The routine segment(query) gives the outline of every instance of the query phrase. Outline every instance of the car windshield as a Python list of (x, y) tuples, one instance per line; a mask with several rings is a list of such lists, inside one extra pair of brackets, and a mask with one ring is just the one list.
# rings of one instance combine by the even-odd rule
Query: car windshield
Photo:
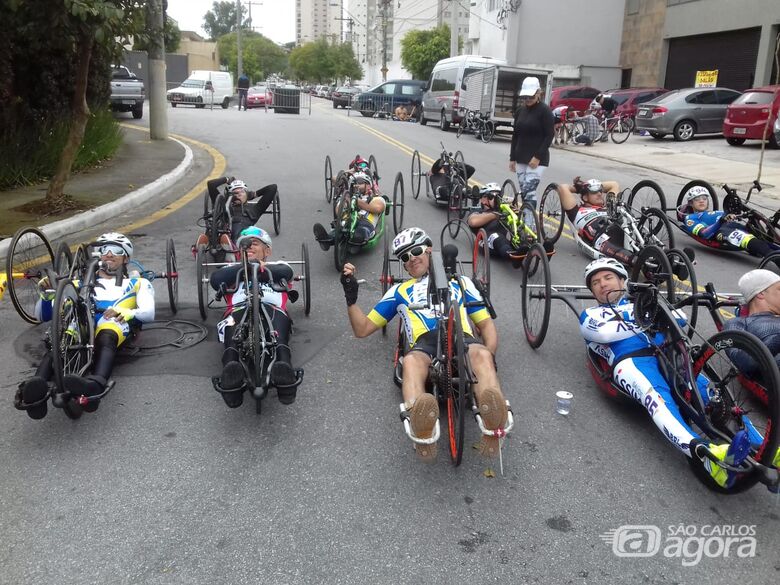
[(616, 105), (621, 105), (627, 101), (628, 101), (631, 96), (631, 94), (612, 94), (610, 97), (618, 104)]
[(203, 88), (205, 84), (205, 80), (200, 80), (186, 79), (181, 85), (181, 87), (198, 88)]
[(771, 104), (775, 95), (770, 92), (748, 91), (740, 96), (732, 103), (737, 105)]
[(341, 86), (343, 87), (340, 87), (335, 91), (340, 92), (348, 92), (352, 91), (352, 88), (345, 86)]

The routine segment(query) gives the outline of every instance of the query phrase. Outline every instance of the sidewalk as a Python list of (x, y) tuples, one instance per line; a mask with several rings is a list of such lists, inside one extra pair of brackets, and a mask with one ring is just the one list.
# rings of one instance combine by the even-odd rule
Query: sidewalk
[[(713, 184), (721, 195), (719, 186), (725, 183), (736, 188), (742, 196), (758, 175), (760, 149), (757, 145), (738, 147), (728, 146), (722, 137), (697, 140), (686, 143), (678, 143), (671, 140), (658, 140), (633, 134), (625, 144), (615, 144), (611, 141), (595, 143), (592, 147), (568, 145), (559, 148), (569, 151), (653, 170), (686, 179), (703, 179)], [(760, 182), (764, 188), (760, 197), (776, 208), (780, 197), (780, 156), (777, 151), (766, 148)]]
[(22, 212), (17, 208), (26, 203), (44, 198), (49, 183), (0, 192), (0, 257), (4, 256), (11, 237), (18, 228), (26, 225), (45, 226), (44, 231), (50, 240), (97, 223), (131, 208), (137, 208), (162, 193), (183, 177), (192, 164), (193, 156), (190, 147), (175, 139), (164, 141), (153, 141), (149, 139), (148, 129), (142, 128), (136, 129), (123, 124), (124, 141), (113, 158), (100, 166), (74, 174), (65, 186), (65, 192), (89, 208), (88, 210), (74, 211), (55, 216), (43, 217)]

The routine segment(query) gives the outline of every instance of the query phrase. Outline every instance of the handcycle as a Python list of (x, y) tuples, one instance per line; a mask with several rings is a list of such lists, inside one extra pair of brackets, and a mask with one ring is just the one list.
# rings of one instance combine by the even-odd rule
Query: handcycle
[[(431, 256), (431, 269), (429, 273), (429, 291), (427, 301), (407, 306), (411, 310), (431, 310), (438, 321), (437, 334), (437, 355), (432, 361), (426, 386), (440, 403), (446, 403), (449, 451), (452, 464), (457, 467), (462, 461), (465, 435), (465, 411), (470, 408), (482, 434), (491, 437), (503, 438), (512, 429), (514, 422), (511, 407), (507, 400), (508, 418), (504, 428), (493, 430), (486, 429), (473, 396), (472, 386), (477, 382), (470, 364), (465, 342), (461, 311), (457, 298), (451, 287), (457, 285), (460, 291), (465, 290), (461, 263), (457, 258), (457, 247), (448, 244), (441, 253), (434, 251)], [(405, 329), (399, 321), (393, 373), (394, 382), (401, 388), (403, 369), (403, 358), (409, 347)], [(393, 283), (404, 281), (400, 261), (386, 254), (381, 281), (385, 292)], [(417, 437), (413, 434), (409, 420), (409, 414), (401, 402), (400, 411), (404, 431), (411, 440), (418, 444), (434, 444), (441, 436), (440, 425), (437, 419), (431, 438), (425, 439)], [(476, 303), (464, 302), (464, 309), (473, 306), (484, 306), (495, 317), (488, 295), (483, 293), (483, 302)]]
[[(425, 173), (425, 187), (426, 197), (433, 200), (438, 205), (446, 205), (448, 212), (447, 221), (454, 219), (463, 219), (468, 209), (468, 181), (474, 169), (467, 166), (461, 151), (453, 153), (447, 151), (441, 142), (442, 150), (440, 156), (444, 173), (434, 175), (432, 171)], [(411, 173), (411, 187), (413, 198), (418, 199), (420, 192), (420, 184), (422, 180), (421, 159), (419, 151), (415, 150), (412, 156)], [(440, 185), (433, 184), (440, 181)]]
[[(334, 180), (332, 162), (330, 156), (326, 154), (324, 176), (325, 188), (325, 197), (327, 202), (331, 203), (335, 194), (343, 188), (343, 184), (351, 172), (340, 170)], [(380, 178), (378, 172), (378, 167), (376, 159), (372, 153), (368, 160), (368, 167), (369, 173), (373, 180), (377, 183), (376, 187), (378, 188), (378, 182)], [(334, 214), (335, 212), (335, 203), (334, 205)]]
[[(674, 400), (687, 423), (708, 441), (721, 444), (730, 442), (736, 433), (751, 423), (761, 436), (761, 444), (751, 444), (749, 457), (737, 467), (718, 460), (704, 444), (698, 446), (695, 457), (706, 457), (715, 464), (737, 474), (735, 483), (729, 488), (718, 486), (698, 461), (688, 458), (694, 474), (711, 489), (725, 493), (735, 493), (748, 489), (760, 481), (775, 491), (780, 481), (774, 460), (780, 441), (780, 396), (780, 374), (772, 356), (759, 340), (750, 334), (739, 331), (721, 331), (696, 345), (678, 321), (681, 308), (706, 300), (704, 295), (697, 294), (675, 301), (668, 296), (670, 274), (667, 267), (661, 267), (665, 255), (659, 250), (640, 260), (647, 263), (636, 266), (626, 288), (634, 303), (635, 323), (645, 331), (664, 334), (664, 344), (651, 346), (652, 354), (658, 359), (661, 372), (671, 388)], [(580, 312), (574, 301), (582, 300), (591, 301), (595, 299), (587, 287), (580, 285), (555, 285), (551, 283), (549, 270), (544, 269), (543, 258), (539, 257), (537, 270), (531, 273), (532, 280), (524, 279), (522, 298), (525, 334), (530, 345), (537, 349), (544, 340), (549, 325), (551, 300), (562, 300), (577, 316)], [(629, 388), (624, 388), (613, 380), (613, 366), (591, 349), (587, 349), (587, 366), (598, 387), (609, 397), (634, 402)], [(728, 355), (731, 350), (743, 351), (758, 363), (763, 373), (767, 400), (764, 405), (757, 405), (753, 394), (743, 386), (745, 375)], [(706, 404), (697, 387), (697, 378), (701, 373), (707, 378), (709, 399)], [(647, 276), (644, 282), (637, 282), (637, 275)], [(526, 319), (526, 314), (533, 315), (534, 319)]]
[(460, 138), (464, 131), (468, 131), (472, 132), (476, 139), (480, 140), (484, 143), (489, 143), (495, 134), (495, 124), (490, 118), (489, 112), (483, 112), (465, 109), (461, 111), (461, 120), (456, 133), (457, 138)]
[[(246, 301), (233, 307), (233, 311), (243, 308), (240, 321), (234, 325), (233, 339), (239, 355), (239, 360), (252, 387), (256, 413), (260, 414), (262, 410), (262, 402), (272, 384), (270, 375), (271, 367), (276, 358), (278, 343), (272, 322), (266, 306), (262, 301), (263, 293), (262, 283), (259, 277), (259, 264), (248, 260), (246, 249), (241, 249), (241, 269), (238, 273), (232, 290), (237, 290), (242, 280), (246, 290)], [(287, 282), (269, 284), (273, 291), (296, 293), (293, 301), (297, 300), (297, 291), (290, 291)], [(235, 392), (236, 389), (222, 390), (219, 377), (212, 377), (212, 383), (215, 390), (220, 393)], [(303, 368), (295, 369), (296, 380), (291, 386), (298, 386), (302, 382), (304, 373)], [(227, 291), (223, 289), (216, 293), (215, 297), (219, 302)], [(309, 297), (309, 288), (305, 283), (305, 298)], [(308, 303), (304, 314), (309, 314)]]

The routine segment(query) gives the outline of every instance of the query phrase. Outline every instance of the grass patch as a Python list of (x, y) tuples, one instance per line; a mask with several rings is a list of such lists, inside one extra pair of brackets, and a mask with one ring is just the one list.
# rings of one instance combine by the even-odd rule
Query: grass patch
[[(33, 125), (19, 121), (14, 124), (10, 124), (0, 131), (0, 159), (3, 163), (0, 167), (0, 191), (34, 184), (47, 180), (53, 175), (61, 152), (67, 139), (69, 121), (58, 121)], [(119, 126), (111, 112), (106, 109), (93, 111), (87, 123), (84, 139), (74, 162), (72, 170), (77, 171), (94, 165), (113, 156), (122, 141), (122, 134)]]

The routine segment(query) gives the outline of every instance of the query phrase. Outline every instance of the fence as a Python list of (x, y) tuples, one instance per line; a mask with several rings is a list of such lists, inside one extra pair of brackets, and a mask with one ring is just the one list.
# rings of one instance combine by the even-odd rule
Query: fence
[(366, 94), (354, 96), (350, 107), (348, 110), (348, 116), (351, 116), (353, 112), (358, 112), (364, 117), (371, 117), (385, 119), (395, 119), (404, 120), (416, 119), (421, 108), (420, 100), (415, 100), (410, 97), (393, 95), (371, 94)]

